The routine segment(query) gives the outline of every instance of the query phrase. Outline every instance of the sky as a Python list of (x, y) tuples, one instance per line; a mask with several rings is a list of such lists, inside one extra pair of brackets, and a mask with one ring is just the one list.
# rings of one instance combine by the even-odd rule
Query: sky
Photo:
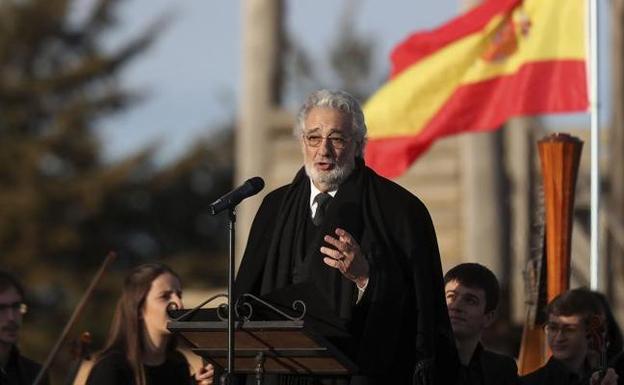
[[(229, 0), (129, 0), (120, 2), (117, 27), (105, 37), (106, 46), (113, 49), (130, 37), (138, 35), (152, 21), (163, 15), (171, 16), (171, 22), (149, 51), (135, 60), (122, 74), (121, 81), (125, 86), (145, 93), (145, 100), (127, 111), (101, 121), (98, 130), (106, 161), (116, 161), (148, 145), (158, 145), (156, 159), (160, 164), (170, 162), (181, 156), (198, 138), (211, 136), (211, 129), (233, 119), (236, 112), (240, 86), (241, 52), (241, 1)], [(458, 0), (395, 0), (391, 2), (376, 0), (328, 0), (300, 1), (286, 0), (286, 29), (313, 57), (322, 56), (337, 31), (339, 19), (346, 4), (356, 4), (356, 28), (359, 33), (373, 37), (376, 43), (376, 77), (383, 78), (389, 69), (388, 55), (393, 46), (414, 31), (436, 27), (456, 15), (462, 2)], [(94, 0), (78, 0), (77, 15), (85, 11)], [(552, 119), (553, 124), (570, 121), (565, 119)], [(572, 118), (573, 122), (587, 119), (577, 116)]]
[[(117, 28), (105, 38), (111, 50), (131, 36), (136, 36), (153, 20), (164, 14), (173, 15), (172, 21), (153, 46), (126, 69), (122, 76), (124, 86), (146, 92), (146, 97), (142, 102), (127, 111), (101, 121), (98, 131), (103, 145), (105, 159), (111, 161), (118, 160), (147, 145), (158, 144), (157, 161), (168, 162), (180, 156), (197, 138), (209, 136), (212, 128), (232, 119), (236, 112), (240, 86), (241, 52), (241, 1), (225, 0), (130, 0), (120, 3)], [(359, 0), (356, 14), (358, 31), (375, 39), (377, 46), (377, 72), (380, 79), (388, 70), (387, 56), (392, 46), (415, 29), (430, 28), (453, 16), (457, 12), (458, 0), (442, 0), (437, 2), (406, 0), (394, 1), (391, 8), (388, 3), (376, 0)], [(321, 54), (337, 30), (339, 18), (347, 1), (343, 0), (286, 1), (286, 28), (312, 55)], [(80, 0), (85, 10), (93, 0)]]

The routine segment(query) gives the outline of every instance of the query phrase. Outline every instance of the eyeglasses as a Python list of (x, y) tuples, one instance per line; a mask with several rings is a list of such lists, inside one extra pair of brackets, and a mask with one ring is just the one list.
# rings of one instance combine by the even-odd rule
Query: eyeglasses
[(556, 336), (560, 331), (562, 336), (569, 336), (579, 331), (579, 326), (577, 325), (564, 324), (560, 324), (552, 322), (549, 322), (544, 325), (544, 330), (547, 335)]
[(348, 142), (350, 138), (346, 138), (341, 136), (324, 136), (313, 134), (308, 135), (304, 135), (303, 137), (308, 146), (313, 147), (319, 147), (322, 143), (323, 139), (326, 139), (331, 145), (335, 149), (339, 150), (344, 148)]
[(26, 314), (28, 311), (28, 305), (22, 302), (13, 302), (15, 303), (4, 304), (0, 304), (0, 314), (5, 314), (9, 312), (9, 311), (16, 312), (17, 312), (22, 315)]

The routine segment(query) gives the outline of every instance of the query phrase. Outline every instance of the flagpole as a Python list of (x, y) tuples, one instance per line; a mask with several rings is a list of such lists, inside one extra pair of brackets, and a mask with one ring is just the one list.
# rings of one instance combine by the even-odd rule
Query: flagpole
[(590, 18), (589, 22), (590, 26), (590, 114), (591, 125), (590, 127), (591, 133), (591, 205), (590, 224), (591, 228), (590, 249), (590, 288), (593, 290), (598, 290), (600, 285), (599, 278), (601, 265), (600, 261), (599, 236), (600, 182), (599, 151), (599, 112), (598, 79), (598, 0), (588, 0), (589, 4)]

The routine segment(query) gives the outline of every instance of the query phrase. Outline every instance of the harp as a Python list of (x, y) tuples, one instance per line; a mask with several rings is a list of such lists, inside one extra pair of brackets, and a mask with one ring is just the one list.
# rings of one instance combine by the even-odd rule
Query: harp
[(548, 136), (538, 142), (538, 146), (543, 182), (545, 214), (545, 237), (542, 257), (530, 260), (526, 274), (528, 312), (524, 326), (518, 364), (521, 375), (527, 374), (544, 365), (547, 355), (546, 343), (542, 326), (544, 322), (544, 306), (558, 295), (569, 289), (570, 273), (571, 243), (575, 189), (583, 141), (567, 134), (556, 133)]

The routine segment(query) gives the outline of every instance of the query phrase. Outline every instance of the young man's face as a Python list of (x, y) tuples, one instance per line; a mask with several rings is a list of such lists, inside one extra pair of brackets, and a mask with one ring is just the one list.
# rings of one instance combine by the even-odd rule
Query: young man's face
[(491, 324), (494, 319), (494, 310), (485, 312), (486, 304), (486, 300), (485, 291), (480, 288), (473, 288), (464, 285), (455, 280), (451, 280), (445, 286), (445, 295), (449, 316), (454, 334), (457, 340), (480, 338), (482, 331)]
[(23, 300), (17, 290), (12, 286), (0, 293), (0, 344), (12, 345), (18, 342), (19, 330), (22, 323), (22, 314), (19, 307)]
[(557, 316), (550, 314), (545, 328), (548, 344), (552, 352), (554, 358), (566, 362), (582, 362), (587, 354), (588, 348), (587, 332), (583, 321), (583, 317), (579, 315), (563, 316)]

